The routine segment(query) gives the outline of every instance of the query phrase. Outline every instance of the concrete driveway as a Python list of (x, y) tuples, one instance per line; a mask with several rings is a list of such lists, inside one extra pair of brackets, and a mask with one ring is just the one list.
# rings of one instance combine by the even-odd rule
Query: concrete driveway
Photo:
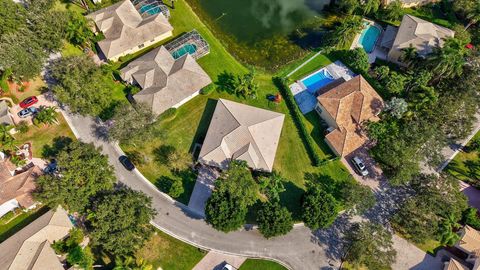
[[(26, 121), (29, 125), (33, 124), (32, 119), (34, 117), (30, 116), (25, 118), (20, 118), (17, 113), (24, 109), (22, 109), (19, 105), (20, 104), (15, 104), (10, 110), (12, 117), (13, 120), (16, 125), (21, 121)], [(55, 102), (46, 96), (46, 95), (42, 94), (37, 96), (38, 100), (39, 101), (35, 104), (30, 107), (33, 107), (38, 108), (42, 106), (57, 106)]]
[(214, 181), (220, 176), (220, 172), (214, 168), (207, 166), (201, 166), (199, 170), (198, 176), (192, 193), (189, 202), (188, 207), (202, 216), (205, 216), (205, 209), (206, 203), (208, 199), (211, 195), (214, 187)]
[[(364, 185), (369, 186), (373, 190), (378, 190), (381, 183), (385, 178), (382, 171), (380, 167), (370, 155), (369, 155), (367, 147), (361, 147), (355, 151), (340, 160), (347, 168), (354, 178), (360, 183)], [(369, 172), (368, 176), (364, 177), (358, 174), (354, 168), (354, 166), (350, 160), (355, 156), (360, 157), (364, 162)]]
[(246, 259), (245, 257), (241, 257), (237, 256), (223, 254), (211, 251), (191, 270), (220, 270), (226, 265), (224, 264), (228, 264), (234, 267), (234, 269), (238, 269), (243, 263)]

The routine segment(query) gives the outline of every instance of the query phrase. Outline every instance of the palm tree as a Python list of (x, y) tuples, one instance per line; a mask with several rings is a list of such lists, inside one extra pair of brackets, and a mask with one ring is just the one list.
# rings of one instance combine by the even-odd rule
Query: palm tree
[(332, 34), (331, 39), (339, 48), (346, 48), (349, 44), (355, 35), (361, 32), (363, 28), (362, 18), (358, 16), (349, 16), (342, 21), (341, 24), (336, 27)]
[(37, 114), (33, 120), (36, 125), (40, 124), (38, 123), (43, 123), (47, 125), (57, 124), (58, 123), (57, 118), (57, 114), (56, 107), (52, 106), (46, 106), (48, 107), (43, 107), (41, 108), (39, 113)]
[(458, 240), (459, 239), (459, 235), (453, 231), (457, 229), (461, 227), (460, 226), (457, 222), (455, 217), (452, 213), (442, 221), (440, 225), (440, 240), (441, 244), (445, 245), (450, 246), (454, 245)]
[(112, 269), (115, 270), (152, 270), (153, 266), (147, 263), (144, 259), (140, 258), (136, 258), (128, 256), (124, 259), (118, 258), (115, 261), (116, 266)]
[(443, 77), (452, 78), (461, 75), (463, 72), (463, 68), (466, 63), (466, 57), (471, 51), (465, 47), (466, 45), (464, 41), (454, 38), (449, 38), (445, 40), (444, 48), (435, 48), (433, 53), (428, 57), (428, 64), (435, 75), (437, 80)]
[(415, 64), (418, 59), (418, 53), (416, 47), (415, 49), (411, 43), (410, 46), (406, 48), (403, 48), (402, 51), (403, 53), (401, 59), (407, 66), (412, 66), (410, 65)]
[(368, 13), (373, 13), (377, 12), (380, 6), (380, 0), (365, 0), (365, 1), (362, 7), (363, 11), (363, 15), (370, 14)]
[(466, 17), (469, 21), (469, 22), (465, 28), (466, 31), (471, 25), (475, 24), (480, 21), (480, 0), (476, 0), (474, 4), (473, 3), (473, 8), (467, 13)]

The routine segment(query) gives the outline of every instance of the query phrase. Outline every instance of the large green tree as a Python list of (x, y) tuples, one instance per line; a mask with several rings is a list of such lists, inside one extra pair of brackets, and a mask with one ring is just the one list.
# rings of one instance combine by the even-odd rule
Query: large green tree
[(215, 188), (212, 195), (207, 202), (205, 212), (207, 222), (211, 224), (216, 229), (227, 232), (240, 228), (244, 224), (247, 211), (249, 206), (253, 205), (257, 200), (259, 189), (245, 161), (240, 161), (234, 160), (229, 164), (229, 168), (223, 172), (221, 176), (215, 181)]
[(21, 4), (15, 3), (11, 0), (0, 0), (0, 37), (5, 34), (18, 32), (17, 31), (22, 28), (26, 26), (26, 12), (25, 8)]
[(55, 207), (59, 204), (66, 206), (70, 211), (75, 212), (85, 213), (90, 204), (93, 197), (103, 191), (111, 189), (115, 180), (113, 168), (108, 162), (108, 158), (100, 153), (100, 150), (94, 147), (93, 144), (88, 144), (76, 141), (65, 145), (54, 157), (57, 162), (58, 174), (41, 176), (37, 181), (37, 190), (34, 194), (38, 200), (51, 207)]
[(362, 20), (360, 16), (352, 15), (353, 16), (348, 16), (342, 19), (339, 23), (329, 35), (329, 39), (332, 44), (338, 48), (348, 48), (355, 35), (361, 32), (363, 28), (363, 24)]
[(286, 207), (282, 207), (278, 201), (269, 202), (263, 203), (260, 209), (257, 214), (257, 222), (259, 227), (259, 231), (267, 238), (287, 234), (293, 227), (293, 222), (291, 214)]
[(115, 112), (112, 118), (113, 122), (113, 126), (109, 129), (108, 134), (111, 139), (124, 143), (132, 139), (144, 141), (150, 139), (152, 134), (151, 126), (155, 119), (155, 116), (149, 106), (143, 103), (139, 103), (132, 105), (128, 103), (124, 103), (116, 108)]
[(383, 227), (381, 225), (369, 222), (362, 222), (354, 225), (353, 228), (346, 233), (347, 247), (347, 251), (345, 259), (347, 261), (357, 268), (364, 267), (371, 270), (378, 270), (391, 269), (390, 265), (395, 262), (396, 252), (393, 246), (392, 235)]
[(90, 235), (94, 246), (99, 246), (105, 251), (116, 256), (126, 256), (131, 255), (143, 245), (149, 238), (153, 232), (153, 230), (149, 223), (151, 219), (155, 216), (156, 212), (152, 207), (152, 200), (143, 193), (126, 188), (121, 188), (111, 191), (98, 198), (95, 202), (89, 219), (92, 227)]
[(466, 42), (459, 39), (453, 38), (449, 38), (445, 40), (443, 47), (434, 48), (433, 53), (429, 55), (428, 60), (428, 67), (432, 70), (435, 75), (437, 80), (441, 78), (451, 78), (459, 76), (463, 73), (464, 67), (467, 61), (466, 58), (471, 51), (466, 48)]
[(338, 213), (338, 206), (337, 202), (334, 197), (323, 190), (317, 185), (313, 184), (310, 184), (303, 198), (302, 207), (303, 211), (302, 216), (305, 225), (312, 229), (326, 228), (332, 224), (336, 218)]
[(59, 101), (67, 105), (75, 113), (79, 113), (83, 115), (89, 115), (98, 116), (111, 105), (111, 93), (113, 89), (109, 83), (107, 76), (111, 76), (110, 71), (106, 66), (98, 67), (91, 58), (85, 55), (62, 58), (54, 63), (51, 68), (51, 73), (57, 84), (52, 89)]

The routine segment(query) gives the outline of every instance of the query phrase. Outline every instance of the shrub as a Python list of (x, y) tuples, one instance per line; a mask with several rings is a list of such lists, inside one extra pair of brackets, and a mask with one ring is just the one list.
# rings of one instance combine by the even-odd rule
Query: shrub
[(167, 121), (171, 120), (175, 118), (177, 114), (177, 109), (175, 108), (170, 108), (168, 109), (160, 115), (159, 119), (163, 120), (167, 120)]
[(268, 238), (276, 236), (283, 235), (287, 234), (293, 227), (293, 221), (290, 213), (286, 207), (282, 207), (277, 201), (272, 203), (268, 202), (269, 203), (264, 203), (258, 213), (257, 221), (260, 231), (264, 237)]
[(161, 190), (165, 192), (170, 196), (173, 198), (177, 198), (184, 193), (183, 183), (181, 178), (173, 177), (173, 178), (162, 176), (159, 180), (159, 185)]
[(216, 90), (215, 84), (212, 83), (205, 87), (200, 90), (200, 94), (204, 95), (208, 95), (212, 93), (212, 92)]
[(330, 226), (334, 221), (337, 216), (338, 212), (338, 208), (337, 203), (334, 197), (323, 190), (318, 186), (310, 185), (307, 190), (306, 194), (304, 196), (302, 205), (303, 211), (303, 220), (306, 226), (310, 228), (315, 230), (321, 228), (326, 228)]
[(314, 146), (315, 142), (308, 132), (302, 119), (303, 116), (300, 111), (297, 105), (291, 92), (288, 88), (285, 81), (278, 77), (273, 78), (274, 82), (279, 89), (281, 93), (285, 100), (287, 106), (291, 114), (295, 124), (299, 132), (308, 154), (314, 166), (319, 166), (322, 160), (320, 156), (316, 150)]
[(464, 211), (462, 215), (463, 215), (462, 221), (466, 224), (478, 230), (480, 230), (480, 219), (477, 213), (477, 209), (470, 207)]
[(29, 127), (28, 123), (24, 120), (23, 120), (19, 122), (15, 128), (17, 131), (23, 134), (28, 132), (29, 131)]
[(352, 50), (342, 51), (339, 52), (340, 54), (341, 61), (351, 68), (353, 72), (360, 74), (364, 74), (369, 70), (370, 66), (370, 65), (367, 54), (363, 48), (356, 48)]

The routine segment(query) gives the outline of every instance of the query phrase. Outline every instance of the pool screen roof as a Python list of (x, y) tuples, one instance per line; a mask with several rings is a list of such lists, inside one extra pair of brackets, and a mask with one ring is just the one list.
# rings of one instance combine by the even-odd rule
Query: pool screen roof
[(196, 49), (194, 53), (189, 53), (193, 58), (198, 59), (208, 54), (210, 50), (208, 42), (201, 36), (197, 30), (193, 30), (184, 34), (172, 41), (165, 45), (165, 47), (169, 52), (173, 54), (175, 52), (179, 50), (184, 46), (188, 44), (195, 45)]

